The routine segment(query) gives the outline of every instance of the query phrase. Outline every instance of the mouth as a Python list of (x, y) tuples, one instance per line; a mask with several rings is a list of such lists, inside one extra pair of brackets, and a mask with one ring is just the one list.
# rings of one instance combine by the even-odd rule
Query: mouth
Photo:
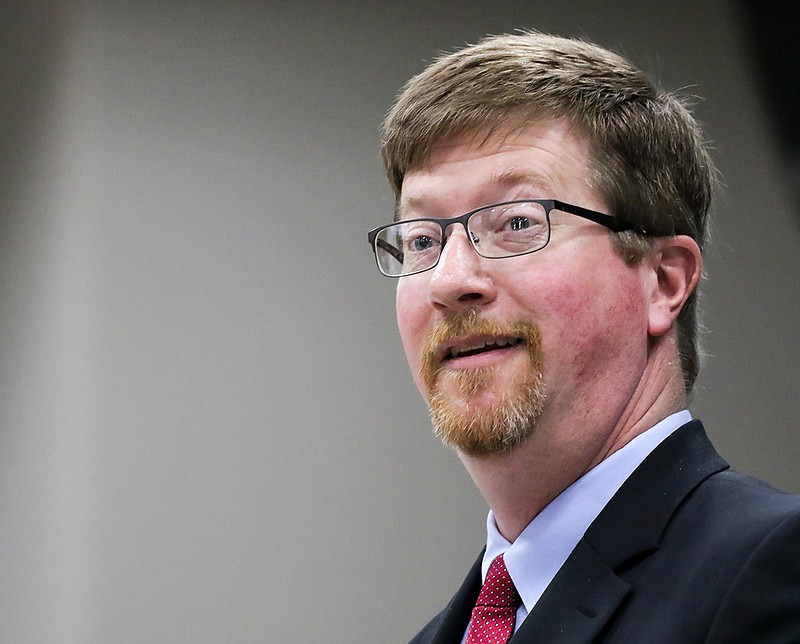
[(517, 337), (501, 337), (499, 338), (491, 338), (483, 340), (470, 340), (465, 342), (452, 345), (446, 348), (442, 359), (445, 361), (472, 356), (493, 351), (506, 350), (524, 343), (524, 339)]

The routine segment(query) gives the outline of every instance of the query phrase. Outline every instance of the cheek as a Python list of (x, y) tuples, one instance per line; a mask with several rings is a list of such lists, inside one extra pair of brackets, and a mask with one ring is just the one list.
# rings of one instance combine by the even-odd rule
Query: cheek
[(409, 282), (401, 282), (398, 286), (396, 296), (396, 316), (399, 333), (408, 363), (416, 380), (421, 357), (422, 348), (428, 331), (425, 302), (419, 289), (415, 289), (413, 284)]
[(589, 347), (595, 342), (594, 337), (598, 330), (597, 313), (591, 309), (597, 304), (586, 293), (578, 283), (570, 282), (562, 284), (557, 290), (548, 293), (544, 299), (546, 312), (553, 316), (554, 323), (549, 323), (543, 318), (542, 323), (543, 346), (546, 362), (549, 355), (560, 361), (573, 362), (580, 356), (585, 355)]
[[(631, 344), (638, 344), (637, 337), (645, 339), (647, 326), (646, 305), (640, 284), (627, 276), (610, 275), (605, 279), (587, 279), (583, 276), (565, 280), (543, 297), (547, 309), (554, 318), (554, 325), (544, 325), (543, 329), (546, 357), (551, 350), (553, 355), (579, 364), (602, 359), (609, 359), (617, 354), (623, 354)], [(546, 333), (549, 326), (552, 333)]]

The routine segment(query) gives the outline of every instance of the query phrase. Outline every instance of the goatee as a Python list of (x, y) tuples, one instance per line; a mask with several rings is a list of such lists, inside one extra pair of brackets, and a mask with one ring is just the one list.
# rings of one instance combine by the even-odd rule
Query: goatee
[[(509, 450), (522, 442), (531, 435), (544, 408), (541, 337), (537, 326), (526, 320), (517, 320), (506, 324), (484, 320), (473, 310), (464, 315), (447, 317), (441, 325), (434, 330), (426, 341), (420, 372), (427, 394), (427, 400), (435, 433), (448, 445), (469, 456), (483, 456)], [(495, 380), (499, 367), (484, 367), (449, 371), (443, 370), (439, 347), (460, 338), (477, 336), (520, 339), (527, 354), (527, 363), (507, 391), (501, 393), (498, 401), (492, 404), (478, 404), (476, 398)]]

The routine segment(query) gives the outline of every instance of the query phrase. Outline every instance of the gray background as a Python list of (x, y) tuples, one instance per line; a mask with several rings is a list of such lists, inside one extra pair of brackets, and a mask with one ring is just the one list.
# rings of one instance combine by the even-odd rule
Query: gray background
[(744, 43), (744, 24), (724, 2), (344, 2), (152, 2), (5, 2), (0, 10), (2, 69), (0, 287), (0, 642), (403, 642), (448, 599), (482, 544), (485, 506), (455, 457), (431, 436), (426, 412), (410, 380), (394, 326), (393, 284), (375, 271), (364, 232), (391, 217), (391, 198), (380, 169), (377, 142), (379, 124), (400, 85), (438, 52), (493, 33), (528, 27), (591, 38), (627, 54), (667, 85), (701, 96), (696, 109), (713, 142), (726, 187), (717, 205), (704, 302), (707, 358), (694, 405), (723, 454), (739, 468), (800, 492), (796, 430), (800, 408), (797, 280), (800, 234)]

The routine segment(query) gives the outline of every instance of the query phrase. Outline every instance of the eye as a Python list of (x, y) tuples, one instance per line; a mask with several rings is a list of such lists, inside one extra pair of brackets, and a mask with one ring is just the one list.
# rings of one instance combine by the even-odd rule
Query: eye
[(533, 222), (528, 217), (518, 216), (513, 216), (506, 221), (506, 225), (509, 230), (514, 231), (519, 231), (524, 230), (530, 228)]
[(425, 253), (435, 250), (440, 244), (439, 238), (441, 235), (441, 231), (438, 225), (428, 220), (416, 220), (403, 225), (402, 236), (404, 249), (409, 253)]
[(430, 237), (426, 235), (420, 235), (409, 240), (409, 246), (411, 250), (419, 252), (427, 250), (433, 247), (435, 244), (434, 240)]

